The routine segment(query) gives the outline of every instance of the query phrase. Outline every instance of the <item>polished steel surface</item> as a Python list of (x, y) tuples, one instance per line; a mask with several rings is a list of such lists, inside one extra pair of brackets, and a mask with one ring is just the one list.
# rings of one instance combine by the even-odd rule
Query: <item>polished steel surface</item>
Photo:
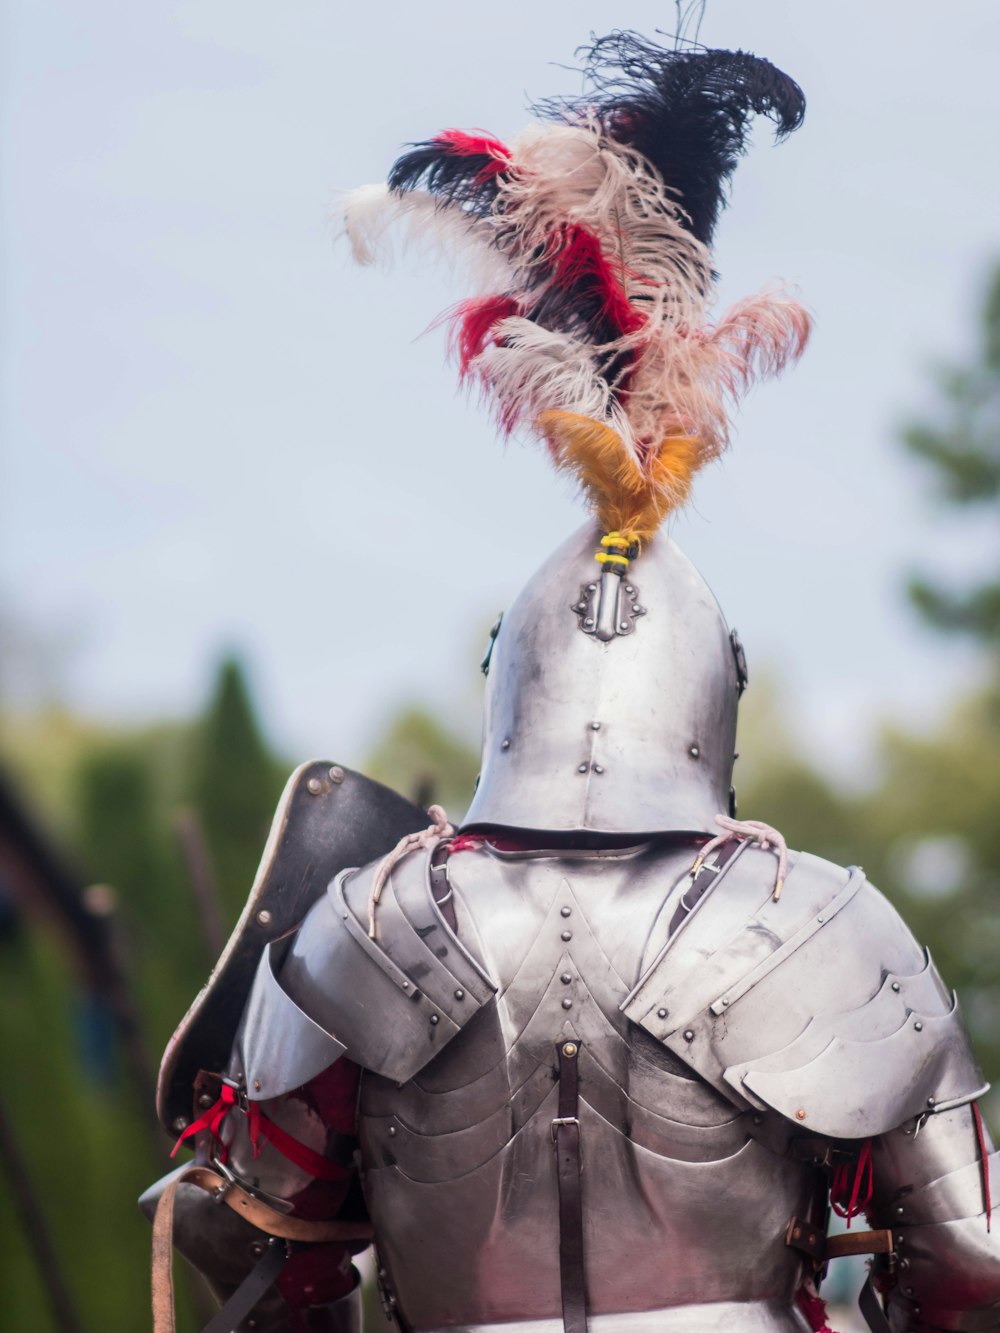
[[(875, 1194), (871, 1207), (884, 1225), (892, 1225), (903, 1260), (898, 1287), (892, 1298), (894, 1329), (908, 1330), (926, 1325), (957, 1330), (1000, 1329), (1000, 1231), (987, 1217), (985, 1175), (993, 1202), (1000, 1198), (1000, 1157), (984, 1129), (985, 1164), (981, 1159), (973, 1109), (967, 1105), (908, 1122), (876, 1142), (873, 1151)], [(920, 1306), (920, 1319), (913, 1311)]]
[(955, 1000), (894, 910), (857, 869), (847, 871), (805, 854), (792, 855), (784, 892), (777, 903), (769, 892), (766, 871), (769, 853), (750, 848), (645, 968), (639, 982), (625, 1001), (624, 1012), (737, 1105), (768, 1109), (819, 1134), (855, 1140), (883, 1134), (916, 1114), (973, 1099), (985, 1090)]
[[(345, 1044), (316, 1023), (285, 993), (274, 975), (273, 956), (274, 944), (264, 950), (236, 1037), (235, 1064), (230, 1066), (230, 1074), (241, 1080), (252, 1100), (267, 1100), (302, 1086), (337, 1060), (346, 1050)], [(279, 955), (284, 952), (284, 944), (278, 944)]]
[(349, 1059), (396, 1082), (405, 1082), (432, 1060), (493, 994), (494, 986), (480, 964), (450, 928), (433, 900), (428, 878), (428, 851), (411, 853), (392, 870), (378, 905), (376, 939), (368, 937), (368, 904), (375, 865), (339, 875), (309, 914), (292, 942), (280, 972), (280, 987), (295, 1005), (344, 1045)]
[[(557, 1317), (560, 1309), (556, 1183), (550, 1124), (557, 1113), (556, 1044), (571, 1039), (580, 1046), (580, 1113), (589, 1304), (595, 1320), (676, 1306), (694, 1306), (693, 1320), (739, 1313), (736, 1329), (800, 1329), (789, 1307), (799, 1276), (799, 1258), (783, 1244), (789, 1215), (806, 1211), (814, 1186), (811, 1168), (789, 1157), (778, 1157), (758, 1139), (754, 1113), (734, 1106), (623, 1015), (619, 1007), (634, 984), (650, 940), (661, 937), (686, 885), (695, 847), (682, 843), (589, 854), (505, 853), (488, 848), (454, 854), (448, 863), (459, 936), (496, 983), (496, 995), (407, 1083), (365, 1073), (360, 1098), (364, 1187), (389, 1285), (407, 1322), (417, 1329)], [(712, 1324), (673, 1322), (666, 1328), (709, 1328)]]
[[(776, 1302), (747, 1301), (699, 1303), (659, 1310), (593, 1316), (587, 1321), (592, 1333), (723, 1333), (802, 1333), (810, 1327), (801, 1315)], [(562, 1333), (562, 1320), (531, 1319), (517, 1322), (518, 1333)], [(510, 1326), (497, 1324), (465, 1324), (455, 1326), (448, 1333), (510, 1333)]]
[[(679, 830), (715, 832), (714, 816), (728, 809), (740, 684), (733, 647), (721, 610), (697, 570), (663, 533), (649, 542), (623, 579), (607, 574), (631, 608), (617, 623), (628, 626), (606, 640), (581, 630), (588, 617), (579, 610), (581, 597), (596, 597), (603, 577), (594, 559), (601, 533), (589, 523), (565, 542), (528, 583), (502, 621), (492, 651), (487, 681), (482, 773), (466, 822), (532, 829), (643, 832)], [(642, 588), (640, 619), (630, 594)]]

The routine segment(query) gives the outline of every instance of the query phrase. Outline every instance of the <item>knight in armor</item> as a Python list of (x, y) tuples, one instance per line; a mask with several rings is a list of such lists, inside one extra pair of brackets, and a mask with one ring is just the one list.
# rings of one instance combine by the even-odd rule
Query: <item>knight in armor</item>
[[(776, 829), (737, 820), (731, 784), (738, 701), (747, 681), (743, 651), (698, 572), (662, 530), (698, 470), (728, 443), (727, 407), (757, 375), (778, 370), (803, 350), (810, 320), (791, 295), (769, 290), (712, 319), (712, 230), (753, 115), (771, 117), (781, 138), (802, 122), (805, 100), (791, 78), (749, 53), (660, 47), (615, 32), (588, 49), (582, 98), (539, 105), (537, 122), (509, 145), (481, 132), (446, 131), (402, 154), (387, 181), (348, 198), (345, 227), (358, 260), (374, 261), (393, 229), (410, 229), (469, 257), (484, 286), (450, 316), (461, 376), (489, 398), (502, 430), (534, 429), (557, 467), (578, 480), (592, 518), (542, 565), (495, 629), (488, 654), (482, 776), (461, 828), (334, 763), (307, 763), (289, 781), (248, 905), (218, 966), (173, 1039), (162, 1064), (159, 1115), (194, 1156), (143, 1198), (154, 1221), (154, 1327), (172, 1329), (171, 1244), (201, 1269), (224, 1305), (205, 1331), (356, 1333), (360, 1298), (352, 1256), (373, 1242), (386, 1314), (408, 1333), (518, 1326), (526, 1333), (786, 1333), (827, 1327), (818, 1288), (827, 1263), (848, 1252), (874, 1256), (860, 1303), (872, 1330), (1000, 1330), (1000, 1246), (990, 1223), (1000, 1168), (976, 1101), (986, 1092), (954, 996), (894, 910), (861, 873), (788, 849)], [(831, 1206), (855, 1225), (828, 1239)]]

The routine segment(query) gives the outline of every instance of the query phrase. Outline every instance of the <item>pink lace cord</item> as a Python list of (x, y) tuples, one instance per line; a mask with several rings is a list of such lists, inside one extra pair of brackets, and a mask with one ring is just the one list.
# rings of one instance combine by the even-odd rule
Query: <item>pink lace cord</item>
[(433, 822), (426, 829), (405, 835), (389, 853), (380, 862), (373, 879), (368, 902), (368, 938), (376, 939), (376, 910), (386, 883), (393, 868), (408, 853), (419, 848), (430, 848), (443, 839), (453, 835), (454, 830), (443, 807), (432, 804), (427, 811)]
[(718, 814), (713, 820), (724, 832), (712, 839), (702, 847), (690, 873), (694, 876), (713, 852), (734, 838), (743, 841), (756, 841), (762, 850), (773, 850), (778, 858), (777, 875), (773, 895), (773, 901), (779, 901), (787, 873), (787, 845), (784, 837), (779, 831), (763, 822), (751, 820), (742, 821)]

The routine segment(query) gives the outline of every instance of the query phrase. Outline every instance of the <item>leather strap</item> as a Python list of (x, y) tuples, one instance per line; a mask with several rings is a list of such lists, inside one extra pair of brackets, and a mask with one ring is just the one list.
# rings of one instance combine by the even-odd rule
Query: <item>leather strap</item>
[(866, 1254), (882, 1254), (891, 1255), (895, 1253), (893, 1233), (890, 1229), (864, 1230), (827, 1236), (822, 1229), (793, 1216), (786, 1231), (785, 1244), (808, 1256), (818, 1268), (831, 1259), (847, 1256)]
[(371, 1240), (374, 1228), (368, 1223), (341, 1221), (316, 1221), (299, 1218), (280, 1212), (247, 1192), (209, 1167), (192, 1165), (176, 1182), (192, 1184), (211, 1194), (268, 1235), (294, 1241), (318, 1243), (336, 1241)]
[(872, 1282), (872, 1276), (870, 1273), (860, 1293), (859, 1302), (859, 1309), (872, 1333), (892, 1333), (890, 1325), (884, 1313), (879, 1299)]
[(288, 1246), (272, 1239), (261, 1258), (224, 1304), (203, 1328), (202, 1333), (231, 1333), (255, 1307), (275, 1282), (290, 1257)]
[(582, 1162), (579, 1111), (579, 1043), (574, 1040), (563, 1040), (557, 1044), (559, 1072), (558, 1117), (550, 1123), (556, 1156), (559, 1208), (559, 1245), (562, 1309), (564, 1333), (587, 1333), (582, 1187)]
[[(176, 1322), (173, 1277), (173, 1229), (176, 1192), (181, 1183), (193, 1185), (211, 1194), (271, 1237), (304, 1242), (370, 1240), (373, 1233), (371, 1224), (345, 1221), (312, 1221), (283, 1214), (250, 1195), (239, 1186), (208, 1167), (195, 1165), (174, 1177), (159, 1199), (153, 1223), (152, 1250), (152, 1299), (153, 1333), (175, 1333)], [(213, 1318), (204, 1333), (233, 1328), (272, 1285), (285, 1261), (287, 1247), (271, 1245), (261, 1260), (236, 1290), (216, 1318), (225, 1313), (227, 1322), (217, 1325)], [(235, 1317), (229, 1307), (240, 1297), (239, 1313)], [(253, 1301), (244, 1308), (243, 1303), (252, 1293)]]
[(717, 849), (712, 861), (704, 864), (686, 888), (671, 919), (668, 932), (671, 937), (709, 889), (714, 887), (721, 877), (721, 873), (734, 856), (745, 847), (746, 843), (734, 838)]

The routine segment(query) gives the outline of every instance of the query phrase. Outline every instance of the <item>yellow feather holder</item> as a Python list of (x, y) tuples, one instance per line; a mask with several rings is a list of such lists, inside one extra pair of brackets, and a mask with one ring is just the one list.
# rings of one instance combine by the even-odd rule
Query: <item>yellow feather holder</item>
[(690, 494), (692, 478), (705, 461), (698, 436), (678, 435), (666, 437), (642, 464), (611, 426), (586, 416), (561, 410), (548, 410), (540, 414), (535, 424), (547, 443), (556, 469), (572, 474), (583, 490), (588, 504), (606, 533), (595, 559), (624, 573), (641, 546), (655, 533), (669, 513), (686, 502)]

